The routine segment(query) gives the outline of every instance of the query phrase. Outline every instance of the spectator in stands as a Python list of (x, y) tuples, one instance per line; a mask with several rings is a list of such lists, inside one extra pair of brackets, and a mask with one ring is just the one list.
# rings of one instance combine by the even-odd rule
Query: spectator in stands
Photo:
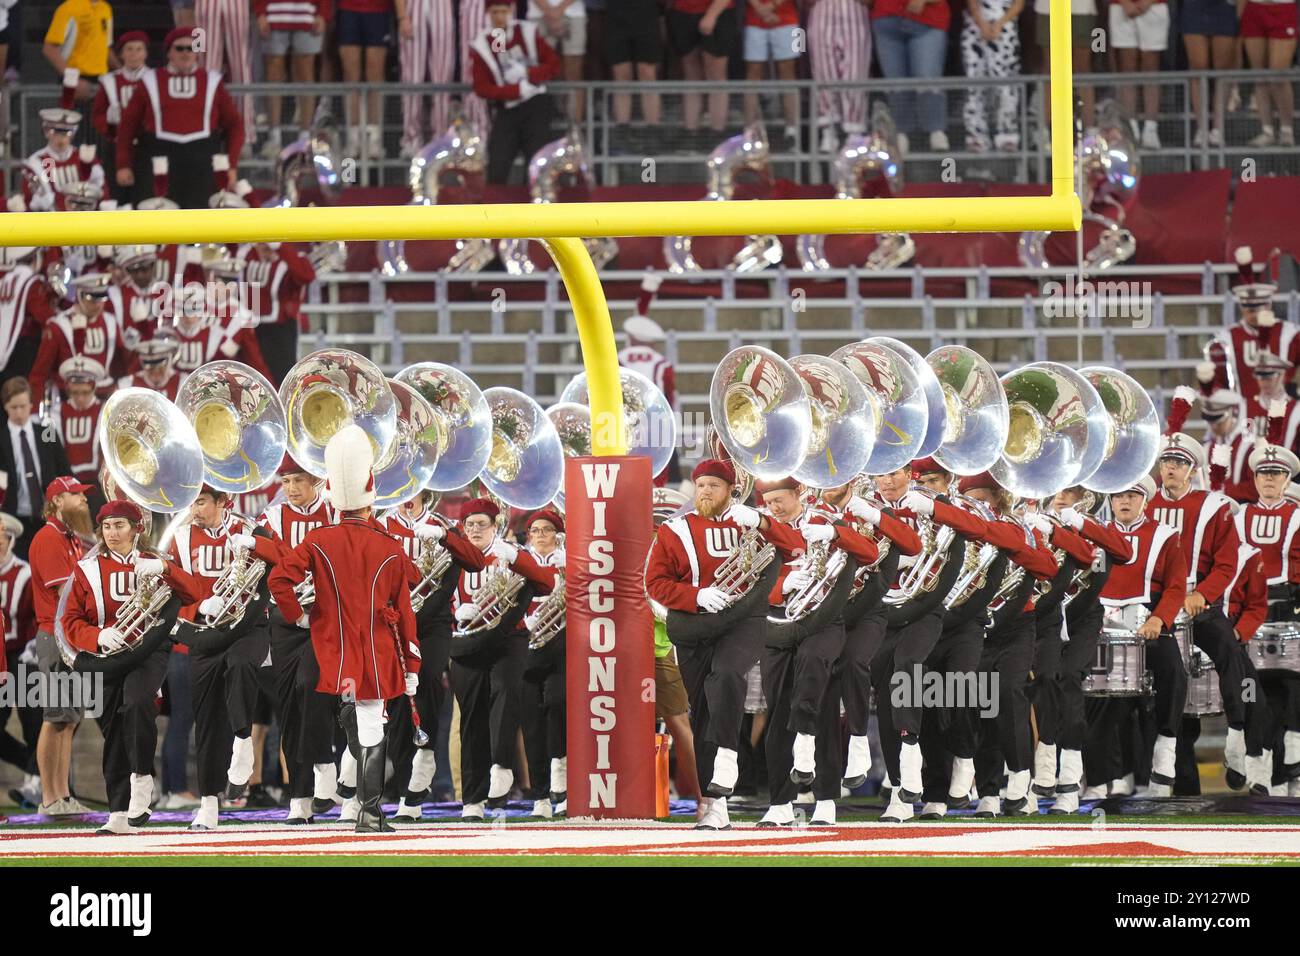
[[(1170, 17), (1166, 0), (1118, 0), (1109, 6), (1109, 41), (1117, 53), (1118, 71), (1122, 73), (1151, 73), (1160, 71), (1161, 55), (1167, 47)], [(1120, 103), (1129, 119), (1135, 137), (1143, 148), (1157, 150), (1161, 148), (1157, 125), (1159, 104), (1159, 87), (1155, 84), (1143, 84), (1143, 121), (1140, 128), (1137, 121), (1137, 90), (1134, 84), (1120, 83), (1119, 87)]]
[[(399, 27), (400, 81), (411, 84), (450, 84), (454, 77), (456, 46), (455, 28), (456, 18), (452, 0), (407, 0), (408, 17)], [(404, 158), (414, 157), (426, 141), (422, 113), (424, 96), (420, 94), (406, 94), (402, 96), (403, 132), (400, 155)], [(451, 120), (451, 96), (446, 91), (432, 94), (429, 118), (429, 135), (436, 137), (448, 128)]]
[[(1235, 40), (1237, 33), (1237, 19), (1235, 6), (1222, 0), (1183, 0), (1180, 25), (1190, 70), (1200, 71), (1233, 69), (1236, 61)], [(1192, 142), (1194, 146), (1222, 147), (1223, 143), (1225, 85), (1212, 78), (1208, 87), (1212, 92), (1212, 110), (1208, 111), (1202, 101), (1202, 83), (1195, 81), (1190, 82), (1191, 108), (1199, 124)], [(1200, 119), (1207, 111), (1210, 117), (1205, 127), (1199, 126)]]
[[(977, 78), (1017, 76), (1020, 72), (1020, 48), (1017, 21), (1024, 7), (1024, 0), (968, 0), (961, 39), (962, 55), (967, 77)], [(987, 87), (975, 86), (967, 92), (964, 114), (967, 150), (974, 152), (987, 152), (994, 144), (1000, 151), (1016, 151), (1020, 144), (1019, 117), (1019, 86), (1009, 84), (997, 88), (996, 131), (994, 142), (990, 143), (985, 101)]]
[(56, 8), (44, 39), (43, 54), (63, 80), (64, 86), (76, 101), (89, 100), (95, 92), (94, 80), (120, 64), (110, 46), (113, 30), (112, 7), (104, 0), (64, 0)]
[(170, 4), (175, 27), (186, 27), (195, 25), (195, 19), (194, 0), (170, 0)]
[[(394, 8), (396, 13), (399, 31), (411, 29), (406, 0), (338, 0), (336, 23), (338, 48), (344, 83), (357, 84), (363, 80), (363, 55), (364, 59), (364, 80), (368, 85), (384, 83), (387, 51), (391, 36)], [(381, 129), (382, 111), (382, 92), (377, 86), (368, 92), (364, 148), (358, 140), (361, 121), (359, 94), (349, 93), (346, 102), (347, 137), (345, 150), (349, 156), (358, 156), (363, 147), (371, 159), (383, 158), (383, 149)]]
[[(258, 31), (263, 40), (266, 79), (268, 83), (284, 83), (291, 74), (293, 83), (310, 84), (316, 82), (316, 60), (321, 51), (326, 21), (332, 14), (331, 0), (254, 0)], [(270, 131), (261, 151), (265, 158), (275, 159), (283, 147), (281, 131), (283, 100), (279, 95), (269, 95), (267, 100)], [(303, 130), (310, 130), (314, 118), (315, 98), (311, 93), (297, 96), (297, 126)]]
[[(747, 0), (744, 39), (744, 54), (747, 81), (761, 81), (768, 78), (768, 62), (774, 63), (777, 79), (783, 81), (795, 81), (798, 60), (806, 47), (795, 0)], [(798, 114), (798, 92), (792, 89), (781, 94), (785, 123), (786, 149), (797, 149), (799, 145)], [(747, 93), (744, 98), (745, 120), (747, 124), (761, 121), (758, 97), (756, 93)]]
[(0, 432), (0, 470), (7, 478), (7, 490), (3, 500), (3, 511), (16, 517), (22, 523), (24, 531), (16, 549), (19, 557), (26, 559), (32, 536), (43, 524), (44, 487), (56, 477), (70, 473), (70, 466), (56, 429), (47, 427), (33, 419), (34, 403), (31, 388), (26, 378), (19, 376), (8, 380), (0, 388), (0, 402), (7, 416), (7, 427)]
[(489, 24), (471, 43), (474, 91), (493, 109), (488, 143), (488, 182), (502, 184), (507, 182), (516, 157), (522, 154), (525, 164), (550, 138), (551, 104), (544, 85), (560, 73), (560, 59), (533, 24), (514, 20), (513, 4), (504, 0), (491, 0), (487, 5)]
[[(200, 69), (211, 70), (221, 74), (230, 84), (247, 85), (253, 82), (249, 0), (196, 0), (195, 19), (201, 40), (195, 47)], [(255, 107), (252, 95), (242, 95), (239, 104), (245, 127), (245, 144), (251, 147), (257, 136)]]
[(19, 0), (0, 0), (0, 79), (1, 81), (7, 68), (9, 46), (11, 42), (10, 15), (10, 10)]
[[(661, 119), (661, 98), (655, 89), (662, 52), (660, 32), (661, 24), (661, 9), (659, 0), (618, 0), (606, 11), (604, 33), (604, 54), (614, 82), (627, 83), (635, 79), (641, 86), (640, 98), (642, 119), (648, 128), (647, 142), (653, 141)], [(612, 96), (612, 107), (616, 129), (626, 127), (632, 116), (632, 93), (615, 91)]]
[(817, 119), (821, 133), (818, 151), (827, 154), (836, 154), (840, 143), (835, 126), (840, 125), (846, 137), (865, 133), (868, 101), (865, 86), (870, 70), (872, 47), (868, 12), (869, 0), (811, 0), (814, 4), (808, 17), (808, 34), (811, 74), (815, 82), (848, 82), (858, 84), (859, 88), (819, 89)]
[[(567, 82), (580, 82), (583, 78), (583, 68), (587, 45), (587, 17), (583, 0), (528, 0), (527, 19), (538, 27), (543, 37), (561, 56), (563, 68), (562, 77)], [(568, 118), (572, 123), (579, 123), (584, 119), (585, 93), (579, 89), (570, 94)]]
[[(1071, 0), (1071, 34), (1072, 68), (1074, 74), (1090, 73), (1092, 65), (1092, 46), (1094, 34), (1098, 29), (1098, 13), (1096, 0)], [(1050, 41), (1049, 0), (1034, 0), (1035, 32), (1042, 59), (1042, 72), (1050, 74)], [(1077, 85), (1075, 90), (1080, 102), (1081, 118), (1086, 131), (1096, 127), (1095, 106), (1095, 88), (1090, 85)], [(1040, 105), (1040, 132), (1046, 134), (1050, 129), (1051, 86), (1049, 81), (1043, 84), (1044, 97)], [(1050, 136), (1043, 135), (1043, 147), (1050, 146)]]
[[(1264, 0), (1239, 0), (1240, 34), (1250, 69), (1277, 72), (1287, 71), (1292, 67), (1297, 47), (1298, 18), (1296, 2), (1268, 2)], [(1273, 82), (1260, 82), (1254, 86), (1261, 131), (1249, 144), (1256, 147), (1294, 146), (1294, 96), (1290, 80), (1283, 79)]]
[[(937, 77), (943, 74), (951, 12), (945, 0), (877, 0), (871, 9), (877, 55), (884, 77), (892, 79), (914, 77)], [(888, 93), (890, 108), (899, 131), (900, 142), (905, 153), (908, 145), (907, 131), (918, 129), (928, 134), (929, 149), (934, 152), (944, 152), (950, 148), (946, 132), (947, 110), (945, 94), (941, 91), (905, 89)]]
[[(733, 0), (671, 0), (667, 24), (671, 46), (681, 59), (684, 78), (689, 81), (706, 81), (713, 87), (708, 95), (709, 127), (715, 141), (725, 131), (729, 98), (726, 87), (728, 59), (736, 43), (738, 23)], [(689, 92), (683, 95), (684, 125), (687, 133), (695, 133), (699, 127), (701, 107), (700, 93)]]

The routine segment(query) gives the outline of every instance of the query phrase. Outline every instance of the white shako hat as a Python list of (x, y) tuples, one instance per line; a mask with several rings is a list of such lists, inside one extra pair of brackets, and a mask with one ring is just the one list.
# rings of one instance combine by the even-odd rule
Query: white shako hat
[(1149, 475), (1144, 475), (1128, 487), (1122, 490), (1124, 493), (1131, 492), (1136, 492), (1142, 494), (1148, 502), (1156, 495), (1156, 486), (1153, 478)]
[(355, 511), (371, 506), (375, 499), (375, 487), (373, 470), (374, 454), (370, 439), (358, 425), (347, 425), (328, 440), (325, 450), (325, 462), (330, 500), (337, 509), (343, 511)]

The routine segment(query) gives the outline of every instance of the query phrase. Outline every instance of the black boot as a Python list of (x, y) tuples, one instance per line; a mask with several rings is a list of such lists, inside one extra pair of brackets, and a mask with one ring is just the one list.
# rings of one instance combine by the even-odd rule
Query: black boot
[(348, 747), (353, 756), (359, 763), (361, 759), (362, 749), (359, 742), (358, 729), (358, 723), (356, 713), (356, 705), (355, 700), (341, 699), (337, 720), (339, 725), (344, 731)]
[(361, 754), (358, 761), (357, 796), (360, 806), (355, 832), (395, 832), (395, 828), (390, 825), (384, 815), (381, 804), (384, 782), (386, 754), (386, 740), (382, 740), (379, 744), (361, 749)]

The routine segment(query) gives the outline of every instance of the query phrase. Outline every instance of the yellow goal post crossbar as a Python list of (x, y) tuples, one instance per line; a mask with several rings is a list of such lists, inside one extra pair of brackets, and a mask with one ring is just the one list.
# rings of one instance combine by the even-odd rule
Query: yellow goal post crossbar
[[(0, 246), (103, 245), (280, 241), (310, 242), (340, 240), (514, 238), (543, 239), (563, 279), (573, 308), (587, 372), (593, 421), (622, 422), (622, 401), (613, 331), (600, 281), (579, 237), (660, 236), (682, 234), (697, 236), (818, 233), (827, 234), (916, 232), (1077, 231), (1081, 225), (1081, 207), (1074, 188), (1070, 1), (1050, 0), (1051, 192), (1045, 196), (831, 200), (762, 200), (738, 202), (620, 202), (435, 206), (371, 206), (250, 209), (11, 213), (0, 218)], [(624, 454), (627, 443), (621, 427), (593, 429), (593, 454)]]

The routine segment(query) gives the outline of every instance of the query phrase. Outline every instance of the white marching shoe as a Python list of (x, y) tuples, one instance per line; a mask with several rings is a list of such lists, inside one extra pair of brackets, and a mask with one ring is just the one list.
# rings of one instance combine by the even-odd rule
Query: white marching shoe
[(732, 749), (719, 747), (715, 756), (712, 777), (706, 791), (707, 795), (716, 798), (728, 797), (732, 792), (738, 779), (738, 752)]
[(915, 739), (902, 742), (900, 748), (900, 783), (901, 797), (908, 803), (914, 802), (920, 798), (923, 789), (922, 780), (922, 767), (923, 759), (919, 743)]
[[(1149, 778), (1151, 784), (1171, 788), (1176, 774), (1175, 760), (1177, 740), (1174, 736), (1158, 735), (1155, 741)], [(1171, 793), (1153, 794), (1160, 796), (1169, 796)]]
[(492, 810), (504, 806), (507, 801), (514, 782), (513, 770), (498, 764), (492, 764), (490, 771), (490, 780), (487, 807)]
[(796, 733), (792, 747), (793, 764), (790, 774), (791, 783), (802, 786), (811, 783), (815, 777), (815, 754), (816, 740), (815, 736), (808, 734)]
[(550, 759), (550, 792), (551, 800), (558, 804), (567, 802), (567, 756)]
[(787, 803), (771, 806), (757, 825), (760, 828), (787, 827), (792, 826), (794, 822), (794, 815), (793, 804)]
[(976, 818), (989, 818), (1001, 816), (1001, 801), (999, 797), (992, 796), (990, 797), (980, 797), (975, 814)]
[(968, 807), (970, 800), (970, 793), (974, 783), (975, 771), (973, 758), (966, 758), (954, 757), (952, 763), (948, 796), (948, 806), (957, 809)]
[(118, 811), (110, 813), (106, 821), (95, 833), (102, 835), (118, 835), (132, 832), (132, 828), (128, 822), (126, 812)]
[(901, 798), (901, 788), (892, 789), (889, 804), (880, 818), (880, 822), (889, 823), (901, 823), (913, 819), (915, 812), (912, 802)]
[(344, 800), (354, 798), (356, 793), (358, 762), (349, 749), (344, 748), (339, 765), (337, 795)]
[(1105, 800), (1108, 796), (1108, 787), (1104, 784), (1100, 784), (1087, 787), (1080, 793), (1080, 800), (1094, 801), (1095, 800)]
[(341, 808), (339, 819), (339, 823), (350, 823), (354, 824), (357, 822), (360, 810), (360, 802), (355, 796), (344, 798)]
[(1035, 749), (1033, 763), (1032, 791), (1039, 796), (1049, 797), (1054, 795), (1057, 783), (1057, 762), (1058, 754), (1056, 745), (1040, 742)]
[(418, 822), (422, 817), (422, 803), (417, 800), (408, 801), (408, 797), (405, 795), (400, 799), (398, 808), (391, 819), (395, 821), (408, 822)]
[(1008, 811), (1010, 813), (1014, 813), (1025, 816), (1038, 815), (1039, 811), (1039, 797), (1032, 790), (1026, 795), (1024, 804), (1017, 809)]
[(1289, 767), (1300, 764), (1300, 732), (1288, 730), (1284, 732), (1284, 749), (1283, 762), (1285, 766)]
[(152, 812), (151, 808), (154, 792), (154, 779), (152, 775), (132, 773), (130, 777), (130, 800), (127, 812), (128, 821), (132, 827), (142, 826), (147, 822)]
[(482, 803), (468, 803), (463, 804), (461, 816), (462, 820), (469, 822), (483, 822), (485, 815), (485, 805)]
[(331, 762), (313, 764), (314, 785), (311, 811), (315, 815), (326, 813), (341, 801), (338, 797), (338, 769), (336, 764)]
[(812, 817), (810, 821), (810, 826), (834, 826), (836, 822), (836, 804), (834, 800), (818, 800)]
[(1064, 814), (1073, 814), (1079, 810), (1080, 795), (1077, 789), (1069, 792), (1058, 793), (1052, 806), (1048, 809), (1048, 813), (1053, 815)]
[(921, 812), (919, 818), (923, 820), (933, 820), (942, 819), (947, 813), (947, 804), (939, 802), (929, 802), (924, 804)]
[(304, 825), (312, 822), (312, 808), (313, 798), (291, 798), (289, 812), (284, 822), (290, 825)]
[(1058, 796), (1063, 793), (1073, 793), (1077, 795), (1079, 791), (1083, 773), (1082, 755), (1080, 750), (1064, 749), (1059, 750), (1059, 758), (1060, 768), (1058, 774), (1055, 791)]
[(723, 831), (731, 829), (726, 798), (713, 798), (710, 803), (704, 815), (695, 826), (695, 830)]
[(245, 796), (248, 781), (254, 767), (254, 750), (251, 738), (237, 738), (233, 739), (231, 760), (228, 768), (227, 799), (234, 800)]
[(1288, 782), (1287, 787), (1287, 795), (1290, 797), (1300, 797), (1300, 778), (1289, 780)]
[(847, 760), (841, 786), (853, 790), (865, 783), (867, 774), (871, 768), (872, 764), (869, 738), (865, 735), (855, 735), (849, 737)]
[(1005, 811), (1009, 814), (1020, 812), (1027, 805), (1032, 772), (1028, 769), (1012, 772), (1008, 769), (1007, 778)]
[(210, 831), (216, 829), (219, 821), (218, 814), (218, 797), (214, 795), (200, 797), (200, 805), (191, 822), (189, 829), (197, 831)]
[(1230, 789), (1241, 790), (1246, 786), (1246, 748), (1244, 730), (1228, 728), (1224, 751), (1224, 759), (1226, 782)]
[(1273, 763), (1271, 750), (1264, 750), (1260, 756), (1246, 756), (1245, 765), (1248, 792), (1255, 795), (1265, 796), (1269, 795), (1271, 786)]
[(534, 818), (547, 819), (551, 819), (553, 815), (553, 809), (550, 799), (543, 799), (535, 800), (531, 811), (529, 815)]
[(392, 819), (403, 821), (417, 821), (421, 819), (424, 797), (430, 787), (436, 768), (436, 755), (432, 750), (425, 748), (416, 750), (412, 760), (412, 768), (406, 791), (400, 799), (398, 809)]
[(1118, 778), (1110, 782), (1109, 795), (1113, 797), (1128, 797), (1133, 795), (1135, 791), (1135, 782), (1133, 773), (1128, 773), (1124, 777)]

